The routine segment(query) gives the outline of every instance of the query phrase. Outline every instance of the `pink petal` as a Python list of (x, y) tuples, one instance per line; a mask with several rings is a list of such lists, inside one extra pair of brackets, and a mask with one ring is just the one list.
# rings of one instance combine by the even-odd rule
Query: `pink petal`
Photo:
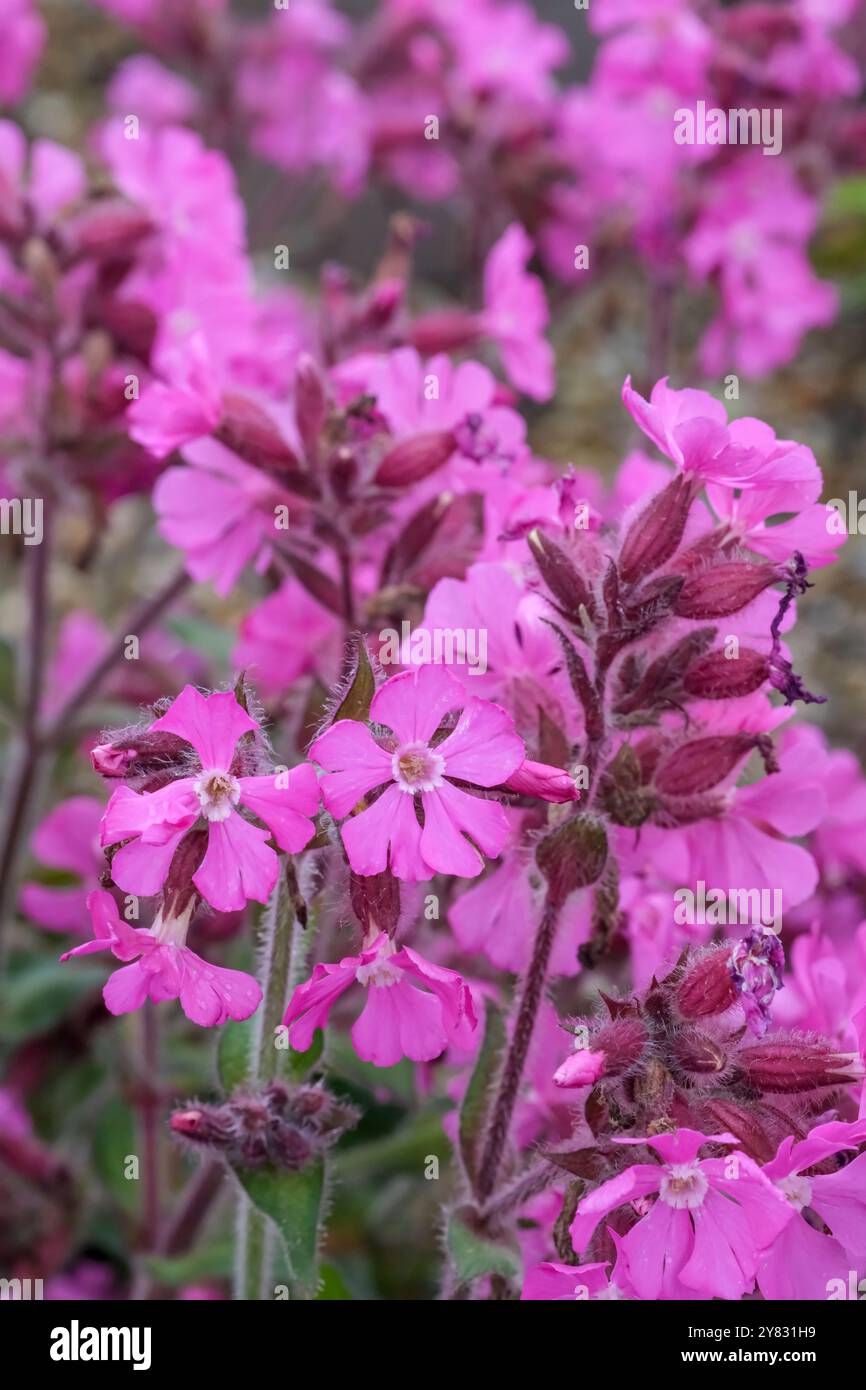
[(657, 1200), (648, 1214), (629, 1231), (622, 1242), (622, 1248), (627, 1260), (630, 1280), (639, 1298), (648, 1301), (687, 1299), (694, 1296), (680, 1281), (679, 1275), (692, 1250), (693, 1234), (688, 1211), (671, 1207), (665, 1202)]
[(187, 832), (185, 827), (169, 839), (159, 844), (149, 844), (140, 839), (131, 841), (116, 852), (112, 861), (112, 876), (114, 881), (123, 891), (141, 896), (151, 896), (160, 890), (166, 879), (175, 851)]
[(259, 725), (240, 705), (231, 691), (216, 692), (204, 697), (193, 685), (187, 685), (174, 701), (166, 714), (152, 724), (151, 728), (173, 733), (190, 743), (198, 754), (203, 769), (229, 770), (238, 739), (245, 733), (258, 729)]
[(87, 891), (85, 887), (53, 888), (40, 884), (32, 883), (23, 885), (19, 900), (20, 910), (24, 915), (48, 930), (58, 931), (81, 932), (87, 925), (86, 899)]
[(849, 1261), (841, 1245), (831, 1237), (817, 1231), (798, 1213), (781, 1233), (764, 1256), (758, 1270), (757, 1279), (763, 1298), (771, 1300), (819, 1301), (827, 1298), (829, 1281), (835, 1278), (847, 1283)]
[(475, 783), (484, 787), (491, 787), (505, 781), (523, 763), (525, 756), (524, 744), (515, 732), (513, 719), (503, 708), (489, 701), (472, 697), (467, 700), (454, 731), (437, 748), (437, 753), (445, 759), (447, 776)]
[(367, 792), (393, 779), (391, 756), (376, 744), (366, 724), (351, 720), (341, 720), (333, 725), (314, 741), (309, 750), (309, 757), (327, 770), (320, 782), (326, 809), (339, 820), (348, 815)]
[(191, 1021), (206, 1027), (223, 1023), (230, 1018), (240, 1021), (252, 1015), (261, 1001), (262, 993), (258, 983), (249, 975), (239, 971), (211, 965), (187, 948), (182, 948), (183, 978), (179, 997), (184, 1012)]
[(242, 909), (249, 898), (266, 904), (280, 871), (276, 853), (267, 843), (270, 833), (245, 821), (235, 810), (226, 821), (211, 821), (209, 825), (208, 846), (202, 864), (193, 876), (193, 881), (211, 906), (217, 911), (228, 912)]
[(465, 691), (458, 681), (441, 666), (430, 665), (405, 671), (389, 679), (378, 691), (372, 700), (370, 714), (371, 720), (384, 724), (392, 730), (401, 743), (419, 741), (428, 743), (446, 714), (454, 709), (462, 707), (466, 699)]
[(103, 811), (103, 804), (94, 797), (74, 796), (59, 804), (41, 823), (34, 834), (31, 844), (34, 855), (42, 862), (52, 867), (78, 873), (84, 876), (92, 874), (101, 857), (98, 848), (100, 823)]
[(351, 866), (356, 873), (371, 876), (388, 868), (390, 849), (390, 867), (396, 877), (411, 882), (432, 878), (432, 870), (421, 853), (421, 829), (416, 816), (413, 797), (393, 785), (361, 815), (346, 820), (341, 829), (342, 839)]
[(404, 1055), (416, 1061), (429, 1061), (440, 1055), (445, 1049), (448, 1040), (443, 1027), (441, 1005), (433, 995), (424, 993), (401, 981), (390, 986), (369, 986), (366, 1006), (352, 1029), (352, 1041), (358, 1055), (378, 1066), (394, 1066)]
[(289, 853), (298, 853), (313, 836), (315, 828), (310, 817), (314, 815), (319, 805), (318, 779), (311, 764), (303, 764), (287, 772), (259, 777), (246, 777), (239, 779), (241, 790), (241, 804), (245, 805), (269, 827), (279, 847)]
[(148, 996), (151, 976), (143, 969), (141, 962), (137, 962), (116, 970), (103, 988), (103, 998), (108, 1011), (115, 1016), (136, 1010), (144, 1004)]
[(632, 1165), (632, 1166), (612, 1179), (597, 1187), (579, 1202), (570, 1230), (575, 1251), (579, 1253), (586, 1247), (599, 1221), (615, 1209), (651, 1192), (657, 1191), (664, 1171), (659, 1165)]
[(496, 857), (508, 841), (510, 829), (504, 809), (499, 803), (484, 800), (446, 782), (432, 792), (422, 794), (426, 825), (421, 837), (421, 851), (426, 861), (437, 871), (468, 877), (475, 877), (483, 867), (483, 859), (461, 832), (471, 835), (486, 856)]
[(833, 1174), (812, 1178), (812, 1199), (810, 1204), (825, 1222), (852, 1260), (861, 1263), (866, 1259), (866, 1152)]
[(457, 972), (429, 961), (409, 947), (404, 947), (392, 957), (392, 964), (399, 965), (407, 974), (417, 979), (436, 995), (441, 1004), (443, 1024), (451, 1040), (471, 1047), (471, 1038), (477, 1026), (471, 992), (463, 977)]
[(347, 957), (335, 964), (317, 964), (310, 979), (295, 988), (282, 1021), (289, 1029), (289, 1036), (292, 1047), (300, 1051), (306, 1051), (310, 1047), (315, 1030), (326, 1026), (330, 1010), (336, 1001), (354, 982), (359, 961), (359, 957)]

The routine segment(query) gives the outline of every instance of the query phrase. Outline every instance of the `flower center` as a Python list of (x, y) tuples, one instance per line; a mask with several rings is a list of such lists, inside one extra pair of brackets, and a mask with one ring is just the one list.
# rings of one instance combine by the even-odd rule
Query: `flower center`
[(403, 977), (403, 970), (391, 962), (389, 957), (393, 955), (397, 949), (392, 940), (386, 940), (380, 949), (376, 958), (370, 963), (359, 966), (356, 971), (356, 980), (363, 986), (371, 985), (382, 988), (389, 988), (399, 983)]
[(669, 1205), (677, 1209), (692, 1209), (702, 1205), (709, 1186), (707, 1178), (695, 1162), (683, 1164), (673, 1164), (668, 1167), (660, 1185), (660, 1197)]
[(394, 778), (400, 790), (409, 793), (430, 791), (442, 784), (445, 763), (444, 759), (422, 742), (403, 745), (392, 756), (392, 770)]
[(211, 821), (222, 821), (228, 818), (240, 798), (240, 786), (239, 781), (224, 770), (210, 770), (202, 773), (193, 786), (201, 805), (204, 816)]
[(807, 1178), (793, 1174), (778, 1181), (777, 1185), (791, 1204), (799, 1211), (810, 1204), (812, 1193), (812, 1184)]

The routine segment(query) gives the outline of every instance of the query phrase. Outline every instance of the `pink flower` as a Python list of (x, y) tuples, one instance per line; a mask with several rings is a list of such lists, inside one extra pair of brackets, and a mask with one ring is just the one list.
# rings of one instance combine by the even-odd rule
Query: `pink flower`
[(763, 460), (749, 445), (738, 443), (728, 425), (726, 408), (707, 392), (688, 388), (679, 391), (669, 387), (667, 377), (660, 379), (653, 388), (649, 402), (632, 388), (630, 375), (623, 384), (622, 399), (627, 409), (644, 434), (653, 441), (660, 450), (686, 473), (704, 482), (715, 482), (734, 487), (754, 486), (754, 478), (761, 468)]
[(321, 606), (295, 578), (288, 578), (279, 588), (251, 610), (241, 621), (239, 635), (232, 657), (235, 667), (248, 671), (251, 679), (264, 697), (286, 692), (300, 676), (313, 671), (319, 672), (325, 685), (330, 685), (337, 675), (341, 645), (341, 625), (335, 615)]
[(521, 1301), (582, 1301), (622, 1297), (614, 1284), (609, 1282), (606, 1272), (608, 1268), (608, 1262), (579, 1265), (568, 1265), (552, 1262), (543, 1262), (528, 1270), (525, 1277), (521, 1294)]
[[(579, 1204), (571, 1229), (575, 1251), (584, 1251), (599, 1221), (615, 1209), (628, 1205), (641, 1216), (621, 1242), (637, 1296), (645, 1300), (703, 1298), (738, 1299), (752, 1291), (761, 1258), (792, 1217), (791, 1207), (754, 1162), (739, 1150), (720, 1158), (699, 1160), (699, 1151), (706, 1143), (736, 1144), (732, 1134), (707, 1136), (691, 1129), (679, 1129), (674, 1133), (618, 1142), (645, 1144), (659, 1153), (662, 1164), (635, 1164), (588, 1194)], [(648, 1210), (646, 1200), (652, 1194), (658, 1194)]]
[(721, 311), (707, 331), (701, 345), (701, 363), (708, 376), (718, 374), (732, 366), (755, 377), (791, 360), (806, 330), (831, 323), (837, 308), (836, 289), (814, 277), (806, 246), (818, 219), (818, 203), (803, 191), (790, 167), (781, 159), (766, 159), (755, 153), (729, 162), (716, 174), (703, 210), (683, 249), (695, 278), (704, 281), (715, 275), (721, 295)]
[(218, 426), (222, 412), (222, 396), (214, 381), (214, 371), (201, 335), (193, 335), (184, 346), (183, 351), (171, 353), (174, 368), (170, 382), (155, 381), (145, 388), (140, 398), (129, 407), (127, 415), (130, 437), (157, 458), (162, 459), (179, 447), (210, 435)]
[[(407, 881), (425, 880), (440, 872), (474, 878), (483, 869), (483, 855), (497, 857), (509, 836), (509, 824), (502, 806), (455, 786), (453, 777), (483, 789), (501, 784), (523, 763), (525, 750), (509, 716), (500, 706), (472, 696), (441, 666), (427, 666), (392, 677), (375, 693), (369, 719), (392, 730), (386, 746), (376, 740), (366, 724), (341, 719), (313, 742), (309, 755), (327, 770), (321, 785), (326, 808), (337, 819), (345, 818), (341, 837), (354, 872), (374, 876), (389, 866), (396, 876)], [(437, 743), (433, 738), (446, 715), (457, 709), (463, 711), (451, 732)], [(387, 785), (384, 793), (354, 817), (349, 815), (370, 792)], [(416, 796), (424, 813), (423, 829), (416, 813)]]
[(428, 1061), (440, 1055), (451, 1042), (466, 1050), (477, 1025), (470, 990), (458, 973), (431, 963), (409, 947), (399, 948), (382, 932), (358, 956), (345, 957), (337, 964), (318, 964), (309, 980), (295, 989), (284, 1017), (292, 1046), (302, 1052), (310, 1047), (315, 1029), (324, 1027), (335, 1001), (356, 982), (368, 989), (367, 1001), (351, 1032), (352, 1041), (359, 1056), (379, 1066), (391, 1066), (405, 1056), (415, 1061)]
[[(841, 1279), (846, 1286), (849, 1266), (862, 1269), (866, 1260), (866, 1152), (835, 1172), (806, 1177), (803, 1172), (845, 1149), (855, 1149), (866, 1140), (866, 1120), (854, 1123), (832, 1122), (813, 1127), (806, 1139), (796, 1142), (793, 1135), (783, 1140), (775, 1157), (762, 1171), (786, 1198), (795, 1214), (766, 1253), (758, 1270), (758, 1284), (765, 1299), (819, 1300), (828, 1298), (830, 1279)], [(816, 1219), (831, 1232), (826, 1235), (813, 1224)]]
[[(311, 839), (318, 796), (316, 777), (309, 763), (274, 775), (236, 776), (236, 745), (243, 736), (261, 727), (243, 710), (231, 692), (218, 692), (205, 697), (188, 684), (164, 715), (149, 728), (174, 734), (190, 743), (199, 760), (197, 773), (173, 781), (156, 791), (139, 793), (124, 785), (114, 791), (103, 818), (102, 845), (122, 845), (112, 859), (112, 878), (125, 891), (146, 896), (156, 893), (164, 883), (176, 851), (188, 833), (203, 817), (208, 846), (191, 880), (216, 911), (229, 912), (242, 908), (248, 899), (266, 902), (277, 880), (280, 862), (269, 842), (271, 835), (283, 852), (296, 853)], [(265, 830), (240, 814), (241, 807), (266, 825)]]
[(199, 582), (212, 582), (217, 592), (224, 596), (229, 592), (248, 563), (260, 571), (268, 565), (276, 535), (277, 508), (285, 508), (291, 517), (296, 504), (273, 477), (241, 460), (237, 455), (213, 439), (203, 439), (183, 449), (187, 467), (169, 467), (158, 480), (152, 497), (163, 539), (185, 551), (188, 572)]
[(484, 310), (480, 320), (484, 330), (498, 345), (506, 375), (516, 388), (536, 400), (548, 400), (554, 391), (554, 364), (552, 348), (543, 335), (550, 317), (542, 282), (525, 270), (533, 251), (532, 242), (520, 224), (512, 223), (489, 253), (484, 270)]
[(178, 997), (186, 1017), (205, 1028), (221, 1024), (229, 1019), (242, 1020), (254, 1013), (261, 999), (261, 991), (255, 979), (241, 972), (211, 965), (184, 945), (194, 903), (192, 899), (180, 917), (158, 915), (150, 929), (134, 929), (120, 917), (114, 898), (107, 891), (93, 891), (88, 898), (95, 938), (62, 955), (61, 960), (109, 949), (119, 961), (133, 962), (114, 972), (104, 987), (103, 996), (107, 1009), (116, 1016), (140, 1008), (148, 998), (155, 1002)]
[(97, 887), (98, 876), (105, 866), (104, 856), (100, 848), (100, 825), (103, 809), (100, 800), (87, 796), (74, 796), (56, 806), (36, 829), (32, 842), (32, 851), (40, 861), (53, 868), (77, 875), (82, 880), (79, 886), (57, 887), (31, 882), (24, 885), (20, 897), (20, 908), (25, 915), (50, 930), (83, 933), (89, 924), (87, 909), (88, 893)]
[(109, 107), (120, 116), (132, 111), (138, 114), (140, 119), (152, 124), (181, 123), (192, 119), (198, 111), (199, 97), (193, 86), (154, 58), (146, 54), (135, 54), (119, 65), (112, 78), (106, 93)]
[(0, 105), (14, 105), (25, 96), (45, 40), (46, 28), (32, 0), (4, 0), (0, 23)]
[(554, 1074), (554, 1083), (563, 1088), (580, 1088), (591, 1086), (605, 1073), (606, 1058), (604, 1053), (581, 1048), (569, 1055)]

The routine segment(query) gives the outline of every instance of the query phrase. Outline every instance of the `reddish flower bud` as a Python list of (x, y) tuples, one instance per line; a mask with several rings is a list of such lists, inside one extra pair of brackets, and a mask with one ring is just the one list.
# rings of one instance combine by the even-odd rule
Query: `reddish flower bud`
[(138, 756), (138, 751), (135, 747), (121, 748), (111, 744), (102, 744), (92, 749), (90, 754), (92, 765), (95, 771), (106, 778), (123, 778)]
[(62, 226), (62, 238), (65, 252), (69, 258), (77, 260), (84, 257), (109, 258), (129, 254), (138, 243), (154, 229), (151, 219), (140, 209), (119, 199), (106, 198), (93, 202), (79, 215)]
[(768, 1134), (765, 1125), (765, 1112), (742, 1101), (729, 1099), (725, 1097), (715, 1097), (704, 1102), (704, 1110), (710, 1122), (702, 1120), (698, 1126), (708, 1133), (729, 1131), (736, 1137), (747, 1154), (760, 1163), (769, 1162), (775, 1154), (779, 1140)]
[(318, 455), (319, 436), (327, 414), (327, 400), (323, 379), (313, 358), (307, 353), (300, 355), (296, 368), (296, 399), (295, 412), (298, 431), (309, 459), (314, 461)]
[(431, 312), (416, 319), (409, 332), (409, 341), (424, 358), (437, 353), (457, 351), (477, 341), (481, 333), (477, 317), (460, 309)]
[(839, 1086), (862, 1080), (866, 1073), (859, 1053), (839, 1051), (829, 1040), (803, 1037), (774, 1035), (765, 1041), (740, 1050), (737, 1055), (737, 1063), (750, 1082), (761, 1091), (786, 1094)]
[(729, 952), (728, 948), (718, 948), (699, 958), (689, 965), (676, 991), (676, 1004), (682, 1016), (688, 1020), (712, 1016), (723, 1012), (737, 1001), (737, 989), (730, 969)]
[(373, 479), (379, 486), (398, 487), (415, 483), (441, 467), (453, 454), (456, 444), (453, 432), (442, 430), (422, 432), (395, 445), (383, 459)]
[(731, 560), (715, 564), (686, 579), (674, 603), (674, 613), (680, 617), (697, 620), (721, 618), (739, 612), (767, 588), (784, 577), (776, 567), (742, 560)]
[(724, 1070), (728, 1061), (727, 1055), (715, 1040), (705, 1034), (696, 1031), (682, 1032), (676, 1039), (671, 1050), (673, 1059), (683, 1071), (700, 1075), (709, 1075), (718, 1073)]
[(363, 929), (365, 937), (372, 931), (384, 931), (392, 936), (398, 923), (400, 912), (400, 883), (388, 869), (374, 876), (363, 876), (352, 873), (350, 879), (350, 896), (352, 907)]
[(577, 801), (580, 795), (573, 779), (568, 772), (554, 766), (526, 759), (521, 765), (506, 781), (503, 785), (511, 791), (540, 798), (553, 803), (564, 803)]
[(228, 392), (223, 399), (222, 419), (215, 433), (217, 440), (249, 462), (270, 471), (298, 469), (298, 459), (289, 447), (275, 423), (265, 411), (249, 398)]
[(720, 649), (709, 652), (697, 659), (687, 672), (683, 682), (684, 690), (694, 698), (711, 699), (722, 699), (735, 698), (749, 694), (761, 687), (770, 675), (770, 663), (767, 657), (750, 648), (742, 648), (735, 658), (730, 658)]
[(660, 762), (654, 777), (655, 787), (665, 795), (684, 796), (698, 794), (715, 786), (731, 773), (740, 761), (757, 746), (769, 756), (766, 736), (746, 734), (731, 735), (715, 735), (691, 741), (681, 746)]
[(618, 563), (620, 577), (625, 583), (634, 584), (662, 566), (672, 557), (680, 545), (695, 492), (692, 481), (682, 474), (678, 474), (670, 483), (651, 499), (649, 503), (631, 523), (625, 535)]
[(542, 578), (563, 614), (573, 621), (580, 621), (580, 609), (584, 607), (591, 617), (596, 609), (590, 588), (581, 576), (566, 552), (540, 531), (534, 530), (527, 539)]

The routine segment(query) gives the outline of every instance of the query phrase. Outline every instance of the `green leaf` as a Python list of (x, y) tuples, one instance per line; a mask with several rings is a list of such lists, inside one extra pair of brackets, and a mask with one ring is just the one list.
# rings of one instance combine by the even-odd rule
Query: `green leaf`
[(167, 621), (166, 626), (187, 645), (208, 658), (208, 660), (221, 666), (229, 665), (234, 642), (233, 634), (228, 629), (201, 618), (188, 615), (177, 615)]
[(288, 1078), (297, 1082), (303, 1081), (322, 1056), (324, 1048), (324, 1031), (318, 1028), (314, 1033), (310, 1048), (305, 1051), (299, 1051), (290, 1047), (284, 1053), (285, 1061), (280, 1067), (280, 1071)]
[(370, 707), (375, 690), (375, 682), (367, 648), (363, 637), (359, 635), (357, 642), (355, 671), (350, 684), (334, 716), (333, 722), (346, 719), (364, 722), (369, 718)]
[(333, 1265), (324, 1264), (320, 1270), (321, 1285), (316, 1296), (317, 1301), (350, 1301), (352, 1296), (340, 1272)]
[(147, 1270), (159, 1284), (171, 1288), (181, 1288), (201, 1280), (230, 1278), (233, 1259), (233, 1243), (227, 1240), (221, 1240), (184, 1254), (175, 1256), (145, 1256), (143, 1261)]
[(274, 1223), (282, 1239), (290, 1272), (293, 1296), (300, 1299), (315, 1299), (318, 1282), (317, 1263), (319, 1228), (324, 1190), (324, 1161), (319, 1158), (301, 1172), (289, 1172), (269, 1165), (254, 1169), (235, 1169), (238, 1178), (252, 1204)]
[(462, 1284), (468, 1284), (487, 1274), (498, 1274), (510, 1279), (520, 1279), (522, 1271), (521, 1261), (517, 1250), (474, 1233), (456, 1214), (449, 1219), (447, 1235), (447, 1246), (458, 1282)]
[(489, 1106), (493, 1084), (498, 1074), (507, 1039), (503, 1012), (488, 999), (485, 1003), (485, 1029), (482, 1043), (460, 1108), (459, 1123), (459, 1147), (462, 1160), (468, 1176), (474, 1182), (481, 1139)]
[(13, 966), (3, 991), (3, 1007), (0, 1016), (0, 1031), (6, 1044), (14, 1044), (49, 1030), (68, 1016), (79, 1002), (102, 987), (106, 978), (103, 966), (83, 966), (79, 964), (61, 964), (54, 960), (38, 959), (22, 964), (20, 958)]
[(108, 1102), (101, 1112), (93, 1134), (93, 1161), (96, 1171), (110, 1194), (125, 1210), (137, 1211), (141, 1204), (141, 1175), (138, 1180), (125, 1177), (127, 1159), (131, 1156), (141, 1157), (141, 1145), (137, 1135), (135, 1121), (130, 1106), (118, 1098)]
[(230, 1021), (222, 1027), (219, 1038), (217, 1053), (217, 1069), (220, 1082), (227, 1095), (250, 1082), (251, 1063), (254, 1029), (253, 1018), (241, 1021)]

